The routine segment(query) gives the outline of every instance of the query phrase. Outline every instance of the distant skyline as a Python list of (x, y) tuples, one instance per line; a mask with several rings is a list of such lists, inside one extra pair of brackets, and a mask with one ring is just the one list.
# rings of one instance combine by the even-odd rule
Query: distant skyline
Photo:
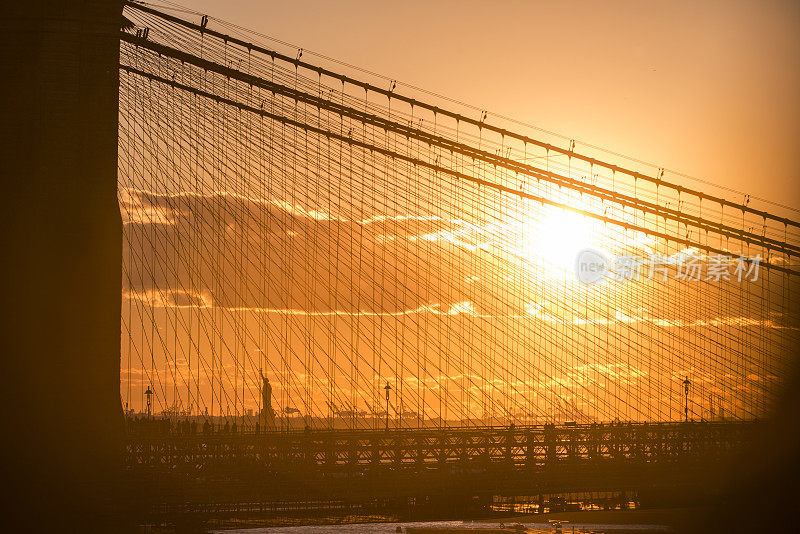
[(315, 52), (598, 146), (768, 200), (800, 208), (800, 59), (800, 3), (785, 1), (640, 2), (626, 1), (594, 2), (424, 2), (413, 0), (399, 4), (351, 0), (338, 2), (275, 2), (183, 0), (183, 5)]

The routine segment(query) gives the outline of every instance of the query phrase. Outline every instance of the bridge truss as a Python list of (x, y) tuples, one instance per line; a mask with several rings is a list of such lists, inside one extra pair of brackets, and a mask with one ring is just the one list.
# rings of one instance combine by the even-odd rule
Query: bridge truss
[(444, 496), (471, 499), (475, 497), (516, 496), (585, 492), (631, 491), (639, 494), (695, 486), (700, 479), (717, 476), (730, 452), (748, 445), (758, 424), (719, 422), (696, 424), (679, 423), (610, 425), (510, 427), (466, 427), (449, 429), (395, 430), (387, 432), (337, 430), (333, 431), (179, 435), (140, 435), (128, 440), (126, 462), (161, 509), (161, 513), (219, 515), (264, 512), (281, 502), (330, 503), (367, 503), (396, 498), (395, 513), (405, 507), (420, 507), (427, 498)]
[[(798, 322), (789, 305), (798, 293), (800, 226), (771, 204), (686, 187), (667, 173), (605, 154), (430, 96), (407, 96), (392, 81), (307, 62), (301, 51), (272, 50), (267, 38), (209, 19), (187, 20), (139, 3), (126, 3), (120, 50), (119, 198), (124, 227), (121, 395), (131, 412), (145, 412), (147, 388), (153, 391), (154, 413), (253, 427), (262, 408), (262, 375), (270, 379), (277, 429), (301, 428), (358, 430), (623, 421), (744, 420), (766, 416), (792, 364), (790, 349), (798, 343)], [(614, 262), (608, 278), (586, 286), (575, 277), (575, 256), (587, 247), (619, 260), (632, 258), (636, 273), (631, 280), (625, 263)], [(699, 265), (699, 280), (685, 279), (690, 265)]]

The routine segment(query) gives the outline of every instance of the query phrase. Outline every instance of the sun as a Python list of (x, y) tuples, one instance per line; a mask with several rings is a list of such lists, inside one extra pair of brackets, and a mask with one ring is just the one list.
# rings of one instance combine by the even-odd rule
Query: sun
[(584, 215), (572, 210), (548, 206), (545, 206), (525, 216), (522, 226), (522, 256), (531, 265), (544, 267), (552, 273), (573, 273), (576, 259), (579, 252), (588, 248), (596, 248), (598, 244), (596, 225)]

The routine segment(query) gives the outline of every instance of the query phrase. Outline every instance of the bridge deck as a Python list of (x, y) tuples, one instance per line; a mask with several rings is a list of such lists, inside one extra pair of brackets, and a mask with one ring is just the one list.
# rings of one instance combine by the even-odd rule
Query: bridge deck
[(644, 424), (404, 430), (392, 431), (330, 431), (176, 435), (130, 435), (127, 442), (126, 461), (131, 478), (146, 485), (161, 503), (176, 499), (182, 502), (256, 502), (291, 498), (360, 500), (439, 495), (535, 495), (542, 492), (596, 491), (683, 486), (718, 465), (732, 451), (743, 446), (758, 426), (751, 423), (666, 423)]

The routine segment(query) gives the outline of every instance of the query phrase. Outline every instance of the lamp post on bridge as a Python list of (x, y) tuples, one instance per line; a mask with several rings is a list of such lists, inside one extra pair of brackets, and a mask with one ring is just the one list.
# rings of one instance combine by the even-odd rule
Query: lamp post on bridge
[(685, 405), (684, 409), (685, 415), (685, 422), (688, 422), (688, 399), (689, 391), (691, 384), (691, 383), (688, 378), (687, 376), (683, 382), (685, 397)]
[(152, 397), (153, 393), (149, 385), (145, 392), (146, 400), (146, 414), (148, 419), (150, 419), (152, 414)]
[(387, 432), (389, 429), (389, 408), (390, 390), (392, 389), (388, 382), (384, 388), (385, 392), (386, 404), (386, 415), (385, 428)]

